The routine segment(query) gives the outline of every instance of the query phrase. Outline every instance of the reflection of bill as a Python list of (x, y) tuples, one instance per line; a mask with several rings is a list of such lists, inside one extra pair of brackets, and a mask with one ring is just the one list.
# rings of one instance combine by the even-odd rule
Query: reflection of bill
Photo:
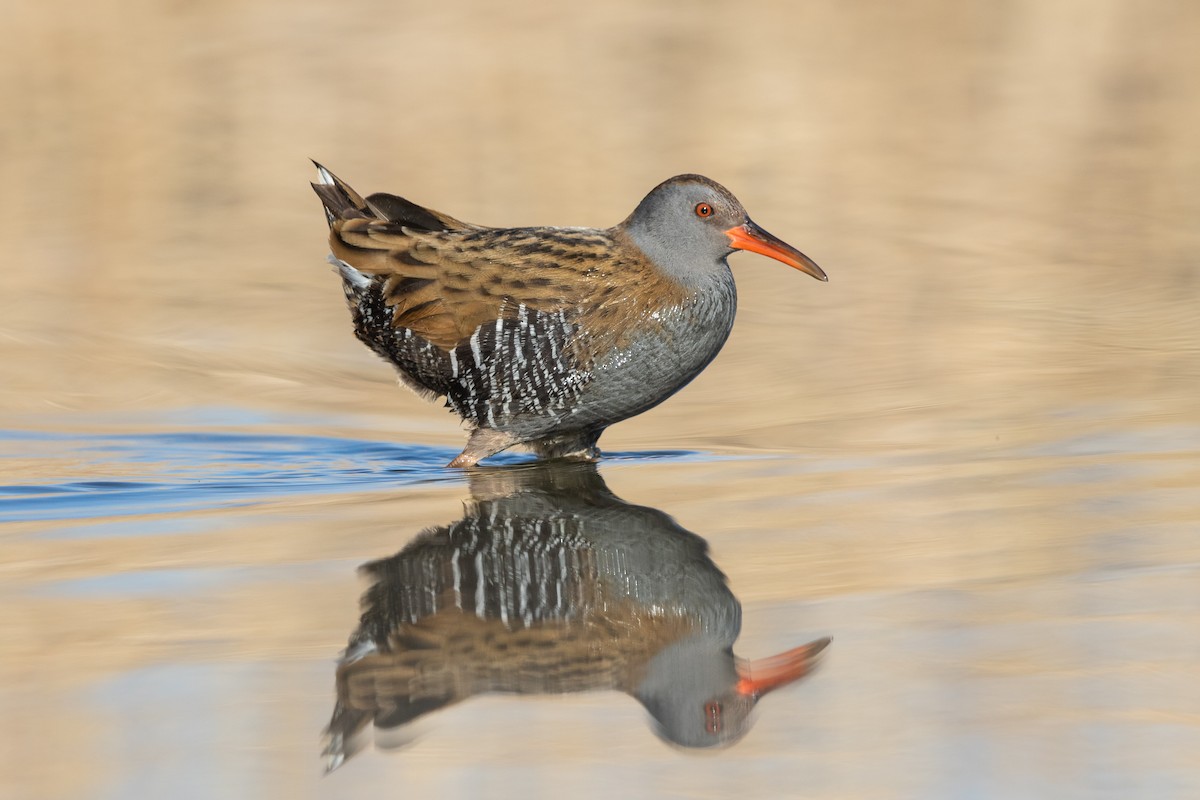
[(767, 659), (745, 662), (731, 651), (740, 628), (741, 607), (707, 553), (707, 543), (655, 509), (626, 504), (610, 493), (591, 464), (547, 464), (472, 474), (472, 499), (462, 520), (425, 531), (398, 554), (363, 567), (374, 582), (364, 597), (364, 612), (337, 671), (338, 700), (328, 730), (326, 755), (333, 770), (357, 749), (358, 735), (372, 723), (377, 730), (395, 730), (430, 712), (484, 692), (539, 694), (615, 689), (636, 697), (654, 717), (661, 737), (689, 748), (731, 743), (748, 730), (751, 710), (761, 695), (803, 677), (830, 640), (824, 638)]

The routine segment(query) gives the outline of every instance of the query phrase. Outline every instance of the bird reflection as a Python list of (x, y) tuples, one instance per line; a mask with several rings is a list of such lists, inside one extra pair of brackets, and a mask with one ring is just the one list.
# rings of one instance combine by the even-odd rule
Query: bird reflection
[(824, 638), (769, 658), (750, 662), (733, 656), (732, 647), (740, 628), (741, 607), (708, 554), (706, 540), (684, 529), (659, 510), (625, 503), (608, 490), (593, 464), (548, 463), (516, 468), (481, 470), (470, 475), (472, 498), (461, 521), (425, 530), (397, 554), (362, 567), (373, 582), (363, 598), (363, 614), (337, 669), (337, 701), (327, 733), (325, 754), (331, 771), (360, 748), (371, 724), (378, 733), (399, 731), (421, 716), (482, 693), (548, 694), (615, 689), (637, 698), (653, 717), (660, 737), (684, 747), (705, 747), (735, 742), (749, 727), (751, 709), (764, 694), (803, 677), (830, 640)]

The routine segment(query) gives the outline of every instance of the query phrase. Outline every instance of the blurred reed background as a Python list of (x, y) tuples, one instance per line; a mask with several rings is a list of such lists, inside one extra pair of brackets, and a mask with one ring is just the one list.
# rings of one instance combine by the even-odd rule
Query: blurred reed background
[[(463, 435), (447, 412), (396, 388), (389, 371), (353, 338), (336, 279), (325, 262), (325, 229), (307, 158), (317, 158), (362, 191), (389, 191), (482, 225), (613, 225), (656, 183), (678, 172), (701, 172), (729, 186), (760, 224), (812, 256), (831, 276), (823, 286), (764, 259), (735, 256), (741, 313), (730, 344), (697, 382), (659, 409), (613, 428), (603, 446), (810, 456), (828, 467), (821, 476), (765, 465), (747, 474), (717, 463), (607, 474), (618, 494), (662, 508), (711, 541), (745, 604), (878, 595), (882, 614), (948, 616), (970, 626), (1009, 615), (1033, 627), (1062, 594), (955, 600), (954, 610), (888, 603), (889, 592), (1071, 573), (1108, 558), (1089, 527), (1111, 512), (1127, 531), (1160, 530), (1137, 558), (1195, 573), (1200, 402), (1200, 4), (1178, 0), (599, 3), (216, 0), (207, 3), (73, 0), (9, 6), (0, 63), (0, 241), (0, 428), (81, 433), (174, 430), (202, 417), (241, 430), (269, 418), (274, 429), (456, 447)], [(309, 659), (318, 688), (354, 617), (354, 563), (396, 551), (395, 534), (453, 517), (462, 487), (411, 493), (403, 508), (312, 505), (246, 522), (245, 537), (153, 537), (68, 544), (40, 540), (60, 522), (10, 525), (1, 570), (12, 594), (0, 616), (8, 710), (40, 743), (11, 738), (0, 756), (17, 797), (152, 795), (165, 784), (138, 783), (136, 762), (114, 762), (98, 744), (120, 711), (86, 712), (68, 729), (77, 691), (183, 652), (216, 662)], [(56, 581), (170, 567), (250, 568), (337, 561), (337, 576), (300, 572), (281, 584), (247, 586), (161, 619), (152, 600), (117, 598), (95, 607), (35, 594)], [(324, 707), (297, 709), (298, 688), (255, 678), (281, 695), (234, 744), (264, 757), (220, 764), (258, 786), (207, 776), (202, 796), (302, 796), (339, 791), (303, 772)], [(880, 771), (813, 776), (814, 797), (965, 796), (941, 783), (904, 784), (906, 746), (848, 728), (819, 750), (851, 772), (873, 758)], [(1120, 719), (1166, 718), (1196, 742), (1195, 646), (1168, 664), (1150, 659), (1128, 667), (1162, 690)], [(1165, 783), (1124, 776), (1103, 786), (1163, 798), (1198, 781), (1179, 740), (1166, 736), (1128, 775), (1169, 774)], [(6, 483), (113, 477), (114, 465), (24, 451), (9, 442)], [(1200, 631), (1196, 590), (1168, 580), (1146, 614), (1178, 643)], [(1058, 780), (1033, 789), (1089, 786), (1084, 744), (1045, 769)], [(438, 780), (454, 759), (443, 753), (408, 777), (429, 792), (471, 786)], [(1087, 659), (1075, 651), (1008, 669), (1087, 671)], [(904, 636), (868, 624), (881, 663)], [(663, 797), (715, 767), (682, 765), (679, 785), (650, 782)], [(387, 758), (362, 766), (364, 786), (386, 786)], [(64, 667), (61, 641), (87, 641), (86, 657)], [(1058, 469), (1081, 452), (1094, 460), (1065, 484)], [(823, 719), (861, 712), (848, 688)], [(821, 533), (787, 549), (785, 532), (806, 527)], [(1006, 721), (1036, 719), (1037, 692)], [(1117, 488), (1139, 492), (1136, 504), (1106, 505)], [(905, 726), (905, 704), (871, 724)], [(354, 543), (329, 535), (368, 518)], [(218, 727), (240, 729), (240, 716), (229, 710)], [(875, 675), (872, 687), (886, 699), (889, 676)], [(854, 652), (853, 630), (830, 651)], [(774, 621), (748, 632), (760, 643)]]
[[(740, 443), (798, 445), (817, 439), (870, 446), (918, 443), (951, 425), (959, 435), (991, 435), (1001, 413), (1005, 436), (1056, 423), (1059, 409), (1106, 416), (1091, 398), (1121, 392), (1129, 414), (1194, 413), (1200, 318), (1194, 313), (1200, 177), (1197, 12), (1191, 3), (754, 3), (738, 8), (714, 3), (606, 4), (584, 8), (538, 4), (272, 3), (22, 5), (10, 18), (2, 68), (4, 191), (0, 221), (10, 266), (0, 273), (3, 302), (1, 409), (16, 413), (242, 404), (412, 413), (437, 436), (447, 428), (444, 412), (381, 387), (379, 364), (351, 337), (324, 252), (319, 207), (306, 185), (314, 156), (364, 190), (390, 190), (481, 224), (609, 225), (623, 218), (651, 185), (674, 173), (697, 170), (729, 185), (763, 224), (825, 264), (833, 282), (821, 287), (748, 257), (734, 259), (743, 302), (730, 348), (690, 392), (658, 413), (611, 432), (641, 440), (667, 423), (701, 442), (733, 434)], [(712, 406), (738, 408), (733, 431), (713, 431)]]

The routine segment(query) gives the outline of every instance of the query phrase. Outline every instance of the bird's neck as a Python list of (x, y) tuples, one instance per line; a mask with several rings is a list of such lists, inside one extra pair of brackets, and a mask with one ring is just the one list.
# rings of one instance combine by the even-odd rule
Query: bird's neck
[(714, 259), (710, 253), (692, 253), (687, 250), (665, 244), (665, 238), (642, 231), (635, 226), (623, 230), (619, 228), (611, 229), (609, 234), (616, 240), (626, 244), (641, 252), (660, 274), (678, 285), (689, 294), (705, 293), (731, 282), (732, 276), (725, 255)]

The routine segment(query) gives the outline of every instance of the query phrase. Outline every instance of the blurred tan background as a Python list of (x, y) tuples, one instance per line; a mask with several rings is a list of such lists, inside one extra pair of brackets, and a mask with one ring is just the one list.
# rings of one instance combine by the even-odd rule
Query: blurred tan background
[[(458, 447), (463, 434), (446, 411), (397, 388), (391, 372), (353, 338), (336, 279), (325, 262), (325, 220), (308, 185), (315, 157), (363, 192), (384, 190), (480, 224), (613, 225), (659, 180), (699, 171), (729, 186), (761, 225), (808, 253), (831, 275), (822, 285), (761, 257), (735, 256), (741, 313), (730, 344), (698, 381), (664, 405), (605, 434), (605, 449), (692, 449), (778, 458), (663, 466), (601, 465), (613, 489), (631, 502), (657, 506), (708, 540), (746, 608), (745, 649), (754, 656), (827, 633), (836, 636), (828, 667), (723, 760), (687, 760), (656, 746), (636, 708), (597, 698), (537, 707), (517, 729), (545, 751), (520, 752), (500, 699), (456, 709), (417, 760), (369, 757), (318, 783), (317, 746), (336, 654), (355, 619), (357, 563), (391, 554), (422, 527), (454, 520), (465, 490), (456, 484), (356, 493), (112, 520), (11, 522), (0, 537), (2, 710), (25, 735), (0, 743), (0, 762), (14, 797), (143, 796), (334, 796), (408, 786), (411, 796), (472, 793), (455, 744), (471, 736), (479, 775), (533, 794), (567, 784), (578, 797), (600, 796), (618, 760), (626, 796), (697, 796), (800, 785), (825, 797), (1039, 796), (1181, 796), (1198, 783), (1196, 688), (1200, 503), (1200, 3), (1122, 0), (843, 2), (491, 3), (75, 0), (10, 7), (0, 59), (0, 429), (92, 434), (239, 427)], [(154, 465), (24, 452), (5, 439), (5, 484), (153, 476)], [(153, 592), (103, 580), (161, 578)], [(72, 593), (94, 579), (110, 590)]]
[[(790, 446), (812, 441), (912, 444), (946, 428), (965, 435), (1003, 414), (1004, 435), (1018, 435), (1061, 407), (1104, 416), (1089, 398), (1116, 392), (1132, 414), (1195, 412), (1200, 316), (1195, 313), (1200, 245), (1200, 51), (1193, 46), (1200, 10), (1188, 2), (860, 3), (617, 3), (582, 7), (536, 4), (275, 3), (25, 5), (10, 17), (0, 80), (3, 173), (0, 228), (9, 261), (0, 275), (0, 411), (21, 415), (234, 404), (409, 414), (439, 442), (459, 439), (447, 414), (389, 386), (390, 373), (353, 339), (325, 253), (320, 208), (307, 186), (315, 156), (363, 191), (390, 190), (468, 220), (489, 224), (609, 225), (623, 218), (650, 187), (670, 174), (697, 170), (729, 185), (764, 226), (811, 254), (832, 276), (826, 287), (747, 255), (733, 259), (741, 290), (741, 317), (730, 346), (696, 386), (657, 413), (613, 430), (608, 441), (656, 439), (663, 424), (696, 441)], [(733, 430), (716, 431), (706, 408), (737, 406)]]

